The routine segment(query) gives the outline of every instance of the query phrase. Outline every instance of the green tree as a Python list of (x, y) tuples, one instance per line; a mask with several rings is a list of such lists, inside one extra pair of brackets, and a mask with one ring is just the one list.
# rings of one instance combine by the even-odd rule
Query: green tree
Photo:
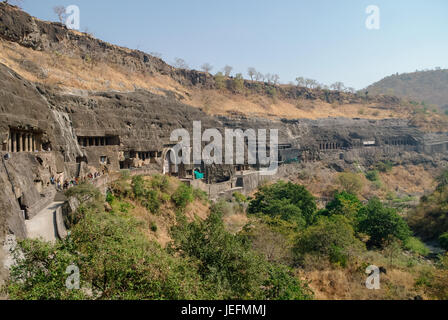
[(222, 72), (218, 72), (215, 76), (214, 78), (215, 80), (216, 88), (219, 90), (224, 90), (226, 87), (226, 79)]
[(280, 181), (273, 185), (261, 187), (259, 191), (256, 193), (255, 198), (249, 203), (248, 212), (252, 214), (264, 214), (273, 217), (278, 216), (285, 220), (294, 221), (298, 222), (299, 225), (310, 224), (314, 221), (315, 214), (317, 206), (314, 198), (308, 190), (303, 186), (289, 182), (287, 183)]
[(144, 196), (145, 197), (146, 192), (145, 188), (144, 181), (143, 177), (139, 175), (140, 176), (134, 176), (132, 179), (132, 188), (134, 195), (135, 199), (141, 200)]
[(447, 186), (448, 186), (448, 169), (447, 169), (443, 171), (443, 173), (438, 176), (436, 180), (437, 180), (438, 184), (437, 190), (441, 191), (442, 190)]
[(298, 263), (303, 263), (304, 259), (306, 255), (315, 255), (328, 258), (330, 262), (345, 266), (349, 260), (350, 256), (362, 249), (363, 245), (355, 236), (355, 231), (347, 218), (339, 215), (328, 217), (323, 217), (319, 218), (316, 224), (309, 227), (300, 234), (293, 250), (296, 259)]
[(376, 198), (370, 200), (366, 207), (363, 207), (360, 211), (358, 219), (358, 231), (366, 234), (370, 236), (368, 244), (379, 247), (383, 246), (385, 241), (392, 237), (396, 238), (402, 241), (406, 241), (411, 236), (411, 232), (405, 220), (399, 215), (397, 213), (395, 209), (384, 207), (380, 200)]
[(441, 247), (446, 250), (448, 250), (448, 232), (447, 232), (443, 234), (439, 237), (439, 242)]
[(334, 200), (327, 204), (326, 209), (321, 214), (328, 215), (342, 215), (346, 217), (351, 221), (354, 221), (358, 213), (363, 206), (357, 196), (343, 191), (335, 195)]
[(181, 184), (172, 196), (172, 199), (176, 206), (181, 209), (185, 209), (188, 204), (192, 202), (193, 202), (194, 198), (193, 191), (192, 187), (185, 184)]
[[(58, 242), (54, 245), (50, 243), (42, 242), (38, 240), (26, 240), (19, 242), (13, 253), (16, 264), (12, 266), (7, 290), (10, 299), (15, 300), (66, 300), (88, 299), (87, 295), (83, 291), (77, 290), (69, 290), (66, 286), (66, 280), (68, 276), (66, 273), (67, 268), (77, 261), (77, 257), (72, 251), (70, 242)], [(81, 277), (81, 285), (84, 285), (84, 281)]]
[(241, 73), (237, 73), (239, 74), (236, 74), (232, 82), (233, 91), (237, 93), (242, 93), (244, 90), (244, 79)]
[(352, 194), (358, 194), (362, 189), (364, 185), (363, 182), (358, 174), (351, 172), (342, 172), (344, 173), (340, 173), (337, 177), (337, 180), (338, 184), (342, 187), (343, 191), (345, 191)]
[(204, 221), (198, 221), (178, 227), (173, 230), (174, 242), (173, 246), (181, 256), (192, 258), (199, 267), (199, 272), (206, 285), (213, 294), (213, 298), (222, 299), (306, 299), (311, 298), (311, 293), (308, 288), (297, 279), (285, 268), (269, 263), (251, 249), (251, 245), (246, 236), (240, 235), (233, 235), (226, 231), (222, 219), (223, 204), (219, 203), (214, 206), (208, 219)]
[[(181, 258), (171, 256), (156, 243), (148, 240), (141, 230), (141, 223), (126, 215), (96, 211), (91, 207), (80, 221), (71, 231), (71, 236), (67, 239), (53, 244), (30, 240), (20, 243), (20, 251), (24, 253), (12, 270), (8, 288), (8, 293), (11, 299), (110, 299), (114, 300), (131, 299), (204, 299), (203, 288), (195, 265)], [(67, 290), (64, 283), (68, 277), (65, 273), (67, 266), (75, 264), (80, 270), (81, 290)]]
[(376, 170), (371, 170), (366, 173), (366, 178), (370, 181), (375, 182), (373, 181), (378, 181), (379, 179), (379, 172)]

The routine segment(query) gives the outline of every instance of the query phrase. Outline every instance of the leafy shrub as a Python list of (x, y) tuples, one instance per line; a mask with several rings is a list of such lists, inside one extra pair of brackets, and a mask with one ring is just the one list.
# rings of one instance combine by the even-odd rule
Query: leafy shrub
[(408, 220), (410, 225), (415, 232), (417, 234), (425, 240), (436, 240), (448, 230), (448, 217), (446, 209), (448, 205), (448, 188), (443, 188), (433, 192), (432, 194), (422, 197), (419, 204), (416, 209), (410, 212)]
[(244, 79), (242, 75), (243, 74), (237, 73), (239, 74), (236, 74), (232, 82), (232, 90), (237, 93), (242, 93), (244, 90)]
[(156, 223), (152, 222), (150, 228), (152, 232), (157, 232), (158, 228)]
[(207, 202), (209, 197), (208, 198), (208, 194), (205, 191), (195, 188), (193, 190), (193, 195), (195, 199), (203, 202)]
[[(181, 258), (169, 256), (157, 243), (148, 240), (140, 230), (140, 224), (135, 219), (116, 214), (89, 210), (81, 220), (72, 230), (71, 237), (53, 244), (27, 240), (20, 244), (20, 251), (24, 253), (12, 270), (8, 286), (8, 294), (11, 299), (109, 299), (114, 300), (135, 299), (204, 299), (203, 288), (195, 266)], [(66, 268), (74, 263), (80, 270), (81, 290), (68, 290), (65, 285), (65, 279), (67, 279)]]
[(370, 200), (366, 207), (364, 207), (360, 210), (358, 220), (358, 231), (367, 234), (370, 238), (368, 243), (371, 245), (381, 247), (388, 238), (393, 237), (405, 242), (411, 236), (411, 232), (407, 224), (403, 218), (397, 214), (395, 209), (384, 207), (382, 203), (376, 198)]
[(448, 232), (447, 232), (443, 234), (439, 237), (439, 243), (441, 247), (445, 250), (448, 250)]
[(139, 199), (141, 199), (145, 196), (146, 192), (144, 184), (144, 181), (143, 176), (139, 176), (134, 176), (132, 179), (132, 188), (135, 199), (141, 200)]
[(214, 80), (215, 78), (215, 83), (216, 87), (218, 90), (222, 90), (226, 88), (226, 79), (223, 73), (221, 72), (219, 72), (215, 75)]
[(161, 202), (159, 198), (159, 192), (156, 190), (152, 189), (147, 192), (147, 199), (145, 203), (146, 208), (151, 212), (151, 213), (156, 214), (159, 212), (161, 206)]
[(115, 199), (115, 196), (113, 195), (114, 194), (108, 191), (106, 197), (106, 202), (109, 202), (107, 203), (112, 204)]
[(173, 230), (174, 246), (180, 255), (187, 257), (197, 262), (202, 280), (210, 286), (210, 294), (214, 294), (212, 298), (223, 299), (309, 299), (311, 295), (309, 289), (290, 273), (287, 269), (270, 264), (251, 249), (250, 243), (244, 235), (233, 235), (226, 231), (222, 219), (222, 202), (214, 206), (208, 219), (204, 221), (198, 221), (178, 227)]
[(246, 196), (239, 192), (234, 192), (233, 194), (233, 198), (235, 199), (237, 203), (242, 204), (247, 202), (248, 200)]
[(128, 210), (132, 208), (132, 205), (126, 202), (122, 202), (124, 203), (120, 203), (119, 211), (122, 213), (127, 213), (130, 211)]
[(102, 200), (102, 196), (99, 190), (92, 185), (92, 184), (87, 183), (83, 183), (71, 188), (64, 193), (68, 197), (73, 197), (77, 198), (80, 202), (85, 202), (89, 200), (95, 200), (100, 201)]
[(368, 171), (365, 175), (368, 180), (374, 182), (379, 180), (379, 171), (375, 170), (370, 170), (372, 171)]
[(299, 280), (289, 268), (285, 266), (276, 264), (268, 264), (268, 272), (269, 278), (264, 283), (264, 287), (268, 289), (264, 294), (264, 299), (269, 300), (308, 300), (313, 298), (313, 294), (311, 290)]
[(418, 254), (422, 256), (427, 256), (430, 252), (430, 251), (422, 241), (417, 238), (413, 237), (409, 237), (405, 242), (404, 244), (404, 248), (410, 251)]
[(164, 175), (156, 175), (154, 176), (153, 176), (150, 183), (151, 183), (151, 187), (154, 189), (157, 189), (164, 193), (168, 192), (170, 185), (170, 183), (168, 177)]
[(343, 191), (335, 195), (334, 200), (327, 204), (326, 209), (320, 214), (327, 215), (342, 215), (353, 221), (356, 217), (359, 211), (363, 206), (359, 199), (354, 195)]
[(359, 193), (363, 187), (363, 182), (358, 174), (351, 172), (342, 172), (344, 173), (340, 173), (337, 177), (337, 183), (341, 186), (342, 190), (355, 195)]
[(314, 220), (316, 209), (317, 207), (314, 198), (308, 190), (303, 186), (295, 184), (289, 182), (287, 183), (280, 181), (273, 185), (261, 187), (249, 205), (248, 212), (252, 214), (264, 214), (273, 217), (278, 216), (285, 220), (296, 221), (300, 225), (307, 224), (311, 224)]
[(275, 87), (270, 87), (270, 86), (266, 88), (266, 92), (268, 95), (269, 96), (275, 99), (277, 96), (277, 91)]
[(185, 184), (181, 184), (176, 191), (172, 196), (172, 199), (175, 205), (180, 209), (185, 209), (188, 204), (194, 201), (193, 189), (192, 187)]
[(445, 169), (442, 174), (438, 176), (436, 180), (437, 180), (438, 184), (437, 189), (438, 191), (442, 191), (447, 185), (448, 187), (448, 169)]
[(378, 162), (375, 166), (377, 170), (384, 173), (389, 172), (391, 171), (393, 167), (393, 163), (390, 161), (381, 161), (383, 162)]
[(303, 265), (306, 255), (314, 255), (328, 258), (330, 262), (344, 266), (346, 265), (352, 253), (362, 249), (363, 245), (355, 236), (355, 232), (348, 219), (342, 216), (332, 216), (330, 217), (321, 217), (316, 224), (309, 227), (300, 234), (293, 250), (298, 263)]

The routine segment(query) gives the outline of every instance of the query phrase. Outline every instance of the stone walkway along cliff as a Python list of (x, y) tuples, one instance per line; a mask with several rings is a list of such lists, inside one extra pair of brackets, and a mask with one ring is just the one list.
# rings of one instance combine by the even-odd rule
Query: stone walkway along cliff
[(40, 239), (46, 241), (53, 242), (59, 239), (59, 233), (57, 227), (56, 216), (56, 212), (58, 208), (62, 206), (65, 202), (53, 202), (49, 205), (38, 214), (30, 220), (28, 220), (25, 222), (28, 235), (28, 238), (33, 239)]

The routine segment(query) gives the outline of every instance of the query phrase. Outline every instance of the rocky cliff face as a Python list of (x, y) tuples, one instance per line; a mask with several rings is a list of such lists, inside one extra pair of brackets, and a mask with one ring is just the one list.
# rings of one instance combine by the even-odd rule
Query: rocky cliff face
[[(408, 125), (407, 121), (391, 120), (375, 121), (356, 119), (286, 120), (273, 120), (245, 117), (214, 117), (181, 102), (176, 95), (160, 96), (141, 89), (131, 92), (97, 92), (63, 93), (57, 88), (46, 86), (28, 81), (6, 66), (0, 63), (0, 155), (2, 159), (0, 165), (0, 245), (9, 233), (21, 238), (26, 237), (23, 209), (28, 217), (36, 213), (47, 203), (53, 200), (55, 188), (50, 184), (51, 178), (71, 179), (93, 171), (109, 170), (116, 171), (122, 166), (140, 164), (148, 160), (162, 172), (162, 155), (170, 146), (169, 136), (173, 130), (183, 128), (191, 131), (193, 122), (201, 120), (203, 130), (210, 128), (251, 129), (278, 129), (280, 133), (279, 142), (289, 151), (284, 154), (302, 161), (326, 161), (329, 165), (337, 162), (339, 167), (354, 161), (369, 161), (376, 157), (401, 157), (404, 153), (409, 161), (431, 161), (431, 155), (422, 155), (422, 147), (428, 140), (422, 132)], [(200, 72), (174, 69), (160, 60), (144, 53), (114, 46), (80, 33), (69, 31), (60, 24), (43, 22), (0, 2), (0, 37), (37, 50), (56, 50), (71, 55), (94, 55), (99, 59), (123, 66), (136, 72), (157, 73), (168, 75), (180, 83), (196, 86), (210, 87), (215, 85), (212, 76)], [(359, 99), (352, 95), (289, 87), (277, 87), (281, 95), (304, 96), (310, 99), (331, 99), (342, 100)], [(439, 154), (445, 154), (448, 150), (448, 136), (439, 133), (430, 139)], [(235, 168), (215, 167), (212, 171), (221, 176), (231, 175)], [(396, 103), (395, 99), (382, 97), (377, 99), (392, 99), (387, 103)], [(5, 256), (0, 253), (0, 269)], [(255, 85), (247, 81), (246, 86), (250, 88)], [(0, 279), (5, 272), (0, 270)]]
[[(100, 61), (123, 68), (132, 73), (152, 75), (157, 74), (166, 75), (182, 85), (197, 87), (203, 89), (211, 89), (217, 87), (214, 76), (210, 74), (194, 70), (177, 69), (169, 65), (160, 59), (138, 50), (132, 50), (114, 45), (95, 38), (87, 34), (69, 30), (60, 23), (41, 21), (16, 8), (0, 2), (0, 38), (19, 44), (37, 51), (53, 52), (70, 57), (74, 56), (89, 60)], [(385, 104), (391, 107), (397, 106), (400, 102), (399, 98), (388, 96), (359, 96), (355, 94), (326, 90), (305, 88), (287, 85), (276, 85), (269, 83), (249, 81), (244, 81), (244, 85), (247, 90), (258, 94), (270, 96), (274, 90), (277, 97), (283, 99), (295, 99), (319, 100), (331, 103), (356, 103), (368, 101), (374, 103)], [(231, 83), (233, 79), (227, 79), (226, 82)], [(227, 87), (232, 87), (228, 83)]]

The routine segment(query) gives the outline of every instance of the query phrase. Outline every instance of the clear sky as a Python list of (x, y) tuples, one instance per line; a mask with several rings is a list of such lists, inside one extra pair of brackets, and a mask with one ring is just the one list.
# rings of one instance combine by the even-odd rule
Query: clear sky
[[(52, 8), (57, 5), (76, 5), (80, 8), (82, 32), (86, 28), (98, 38), (119, 45), (148, 52), (160, 52), (164, 60), (171, 64), (176, 56), (182, 58), (193, 68), (197, 69), (207, 61), (215, 67), (212, 72), (217, 72), (226, 64), (233, 66), (236, 72), (247, 73), (247, 67), (254, 67), (262, 73), (276, 73), (280, 75), (280, 82), (287, 83), (299, 76), (311, 78), (326, 84), (342, 81), (348, 86), (360, 89), (388, 75), (437, 67), (448, 68), (448, 0), (243, 0), (130, 0), (126, 1), (108, 0), (24, 0), (22, 6), (25, 11), (43, 20), (57, 20)], [(380, 10), (380, 30), (368, 30), (365, 25), (368, 15), (365, 11), (368, 5), (377, 5)]]

